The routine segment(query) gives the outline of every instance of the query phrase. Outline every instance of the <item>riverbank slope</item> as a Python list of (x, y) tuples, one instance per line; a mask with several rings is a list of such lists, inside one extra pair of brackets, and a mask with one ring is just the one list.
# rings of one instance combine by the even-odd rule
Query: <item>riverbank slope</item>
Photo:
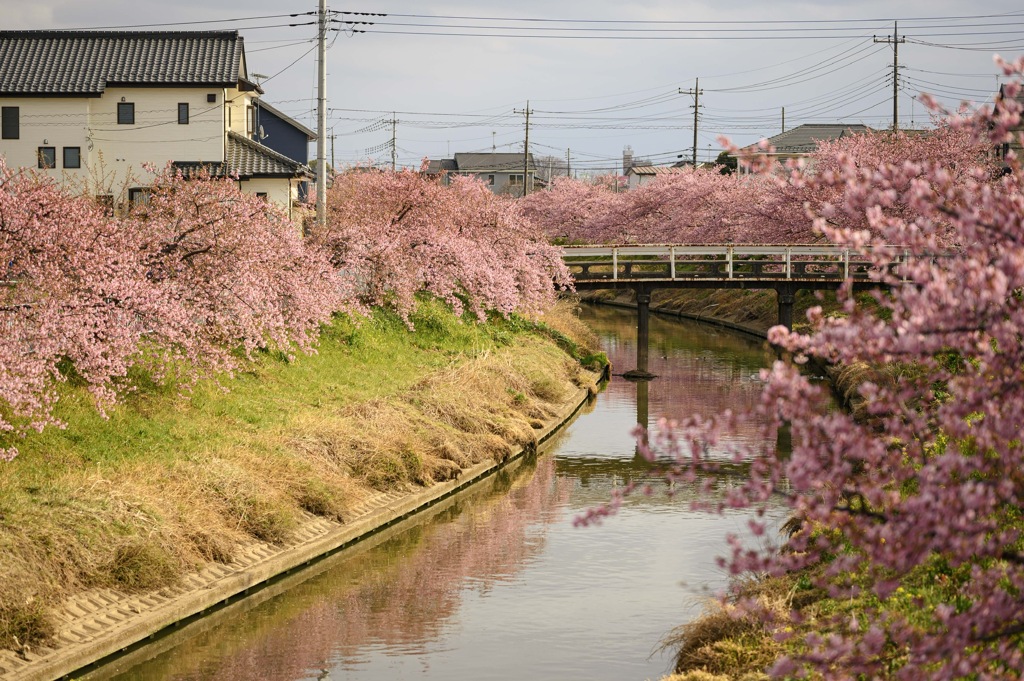
[(127, 630), (140, 609), (161, 610), (167, 623), (190, 613), (179, 607), (190, 593), (215, 591), (228, 581), (242, 590), (271, 574), (274, 561), (314, 558), (317, 552), (296, 547), (335, 542), (410, 511), (424, 491), (440, 494), (534, 444), (593, 388), (600, 357), (591, 354), (587, 332), (564, 305), (538, 321), (496, 319), (483, 325), (460, 322), (441, 304), (426, 300), (414, 316), (412, 332), (396, 316), (381, 312), (359, 324), (339, 318), (324, 335), (317, 355), (293, 359), (268, 355), (239, 376), (197, 385), (183, 397), (178, 387), (151, 385), (102, 419), (79, 388), (66, 385), (59, 411), (69, 428), (48, 430), (19, 442), (20, 457), (0, 469), (0, 568), (6, 576), (0, 598), (0, 678), (53, 678), (39, 663), (64, 648), (103, 636), (101, 628)]

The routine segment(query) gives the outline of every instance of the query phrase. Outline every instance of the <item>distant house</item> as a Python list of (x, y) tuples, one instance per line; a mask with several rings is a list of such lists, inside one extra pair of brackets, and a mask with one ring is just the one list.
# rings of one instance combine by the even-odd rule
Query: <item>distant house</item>
[(442, 175), (446, 177), (453, 175), (464, 175), (477, 177), (482, 181), (496, 194), (509, 194), (520, 197), (524, 192), (524, 184), (529, 192), (538, 187), (533, 155), (527, 154), (524, 173), (524, 155), (517, 153), (456, 153), (453, 159), (430, 160), (425, 175)]
[(0, 31), (0, 153), (10, 166), (36, 168), (72, 186), (117, 203), (143, 199), (154, 175), (143, 166), (148, 163), (160, 169), (170, 162), (186, 169), (208, 166), (217, 174), (237, 175), (241, 190), (263, 196), (291, 211), (299, 196), (299, 186), (313, 177), (306, 163), (251, 139), (258, 134), (257, 101), (262, 89), (248, 77), (243, 38), (235, 31)]
[[(253, 140), (281, 154), (287, 158), (305, 165), (309, 165), (309, 143), (317, 139), (317, 133), (280, 111), (261, 98), (255, 101), (256, 108)], [(299, 198), (305, 200), (310, 184), (302, 181), (299, 185)]]
[[(1022, 117), (1012, 132), (1014, 133), (1013, 140), (1002, 144), (996, 151), (997, 158), (1004, 159), (1011, 150), (1017, 155), (1018, 159), (1021, 157), (1022, 149), (1019, 136), (1024, 130), (1024, 113)], [(997, 112), (1004, 109), (1007, 96), (1006, 94), (1005, 85), (1000, 85), (1000, 89), (995, 99), (995, 108)], [(1014, 98), (1019, 106), (1024, 108), (1024, 91), (1020, 91)]]
[(629, 189), (635, 189), (659, 177), (663, 177), (688, 172), (685, 166), (665, 166), (643, 165), (634, 165), (627, 168), (625, 173), (627, 180), (627, 185)]
[[(775, 149), (766, 155), (781, 162), (806, 157), (817, 150), (819, 142), (834, 140), (848, 135), (874, 132), (873, 128), (860, 124), (835, 123), (837, 124), (804, 124), (769, 138), (765, 141)], [(740, 161), (767, 153), (757, 144), (741, 148), (736, 155)], [(742, 163), (739, 170), (742, 174)]]

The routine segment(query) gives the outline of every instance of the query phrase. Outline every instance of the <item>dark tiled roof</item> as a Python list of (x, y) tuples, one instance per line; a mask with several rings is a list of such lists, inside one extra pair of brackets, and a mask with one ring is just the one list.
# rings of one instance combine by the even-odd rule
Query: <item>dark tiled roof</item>
[(240, 72), (244, 49), (242, 37), (235, 31), (185, 32), (165, 31), (0, 31), (0, 95), (46, 95), (51, 94), (99, 96), (108, 85), (180, 85), (184, 84), (231, 87), (243, 80), (246, 74)]
[[(506, 172), (513, 173), (522, 171), (524, 163), (523, 153), (456, 153), (454, 158), (458, 173)], [(532, 152), (528, 157), (528, 166), (530, 171), (535, 171), (535, 167)]]
[(310, 168), (237, 133), (229, 132), (227, 143), (227, 159), (225, 163), (175, 162), (175, 166), (188, 174), (196, 173), (200, 168), (205, 168), (214, 176), (236, 175), (241, 179), (249, 179), (257, 177), (303, 177), (313, 179), (315, 176)]
[[(775, 154), (808, 153), (815, 151), (819, 141), (833, 140), (843, 136), (873, 132), (870, 127), (860, 124), (849, 124), (838, 123), (834, 124), (805, 124), (766, 139), (775, 149)], [(742, 150), (754, 153), (759, 151), (757, 145), (751, 145)]]
[(457, 172), (458, 168), (454, 159), (440, 159), (438, 160), (430, 160), (426, 173), (431, 175), (446, 172), (452, 173)]

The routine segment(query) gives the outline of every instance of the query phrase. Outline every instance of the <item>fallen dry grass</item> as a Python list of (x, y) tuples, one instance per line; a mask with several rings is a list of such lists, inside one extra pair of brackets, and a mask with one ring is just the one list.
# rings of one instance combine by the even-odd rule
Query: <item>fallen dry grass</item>
[[(457, 477), (463, 469), (481, 461), (506, 459), (516, 448), (535, 445), (536, 429), (560, 410), (574, 387), (592, 380), (547, 332), (539, 333), (536, 322), (497, 321), (482, 327), (443, 317), (447, 313), (434, 306), (422, 331), (409, 332), (399, 320), (385, 318), (326, 334), (318, 355), (292, 363), (276, 358), (229, 382), (230, 391), (202, 387), (185, 400), (177, 395), (144, 395), (103, 421), (79, 394), (66, 394), (68, 431), (47, 431), (20, 444), (22, 455), (0, 470), (0, 644), (16, 650), (40, 644), (54, 634), (53, 608), (70, 595), (98, 586), (140, 592), (172, 584), (207, 562), (229, 562), (242, 544), (258, 541), (281, 544), (308, 513), (344, 522), (352, 506), (381, 490), (408, 490)], [(567, 305), (545, 317), (543, 323), (583, 349), (590, 341)]]

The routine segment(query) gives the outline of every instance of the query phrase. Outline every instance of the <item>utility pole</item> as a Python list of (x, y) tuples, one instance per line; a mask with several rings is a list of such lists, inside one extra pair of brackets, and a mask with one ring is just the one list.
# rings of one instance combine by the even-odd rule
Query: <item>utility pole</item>
[(566, 177), (570, 177), (571, 173), (570, 148), (567, 148), (566, 158), (567, 170)]
[(331, 149), (330, 153), (331, 157), (331, 167), (332, 169), (336, 168), (335, 156), (334, 147), (334, 143), (336, 135), (334, 134), (333, 129), (329, 137), (331, 142)]
[(396, 169), (396, 156), (397, 146), (396, 135), (397, 121), (395, 112), (393, 112), (392, 123), (391, 153), (391, 166), (393, 173)]
[(697, 164), (698, 124), (699, 96), (703, 93), (699, 86), (699, 77), (695, 81), (695, 88), (685, 91), (680, 88), (678, 93), (692, 95), (694, 98), (694, 103), (692, 107), (694, 110), (693, 135), (693, 152), (692, 159), (693, 167), (696, 168)]
[(898, 44), (906, 42), (906, 37), (898, 37), (898, 22), (894, 22), (894, 32), (892, 36), (883, 38), (873, 37), (873, 42), (891, 44), (894, 52), (893, 65), (893, 122), (892, 127), (894, 133), (899, 130), (898, 116), (898, 54)]
[(514, 110), (515, 113), (521, 113), (525, 114), (525, 137), (523, 161), (523, 197), (527, 196), (528, 192), (528, 181), (529, 177), (528, 173), (529, 165), (529, 117), (532, 112), (529, 106), (529, 102), (527, 99), (525, 110)]
[(327, 178), (326, 147), (327, 136), (326, 123), (327, 108), (326, 103), (326, 37), (328, 22), (326, 0), (319, 0), (318, 23), (318, 81), (317, 146), (317, 169), (316, 218), (318, 226), (324, 227), (326, 223), (326, 182)]

